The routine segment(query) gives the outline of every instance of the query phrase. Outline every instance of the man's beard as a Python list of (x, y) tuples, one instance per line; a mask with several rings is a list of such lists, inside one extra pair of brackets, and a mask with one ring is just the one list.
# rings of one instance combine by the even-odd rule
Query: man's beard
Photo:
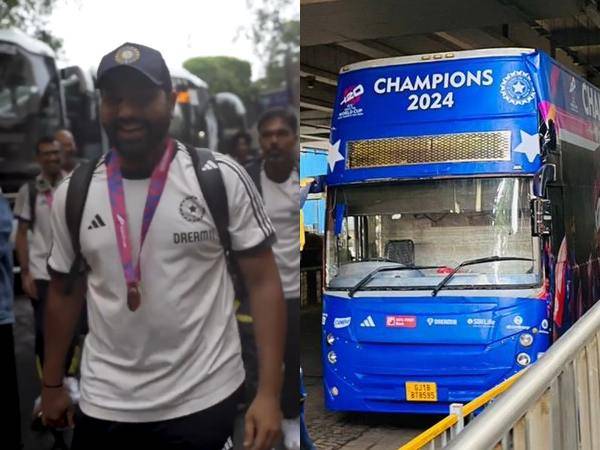
[(291, 154), (274, 144), (269, 150), (263, 153), (264, 163), (264, 167), (268, 178), (277, 183), (282, 183), (288, 179), (294, 166), (294, 161)]
[[(110, 147), (115, 149), (122, 158), (131, 160), (145, 157), (155, 147), (164, 140), (168, 133), (171, 119), (167, 118), (153, 123), (143, 120), (116, 120), (104, 126), (109, 140)], [(118, 126), (138, 125), (143, 127), (145, 131), (144, 138), (133, 140), (126, 140), (118, 138)]]

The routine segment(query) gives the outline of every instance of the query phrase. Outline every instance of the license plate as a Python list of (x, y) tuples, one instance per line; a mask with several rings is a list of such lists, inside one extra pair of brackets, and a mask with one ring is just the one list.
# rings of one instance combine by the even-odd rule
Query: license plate
[(437, 387), (436, 383), (430, 382), (406, 382), (406, 397), (407, 401), (414, 401), (437, 402)]

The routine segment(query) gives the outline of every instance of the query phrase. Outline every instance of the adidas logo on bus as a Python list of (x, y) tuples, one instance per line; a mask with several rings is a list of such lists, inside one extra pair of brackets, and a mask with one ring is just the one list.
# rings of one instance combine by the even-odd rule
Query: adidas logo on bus
[(376, 327), (376, 326), (371, 316), (369, 315), (366, 319), (361, 322), (360, 327)]

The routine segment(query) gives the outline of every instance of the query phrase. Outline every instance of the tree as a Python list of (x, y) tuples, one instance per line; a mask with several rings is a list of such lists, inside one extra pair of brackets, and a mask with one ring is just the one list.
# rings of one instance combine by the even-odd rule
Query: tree
[(257, 56), (263, 61), (265, 68), (265, 77), (257, 81), (256, 86), (260, 91), (275, 90), (284, 88), (291, 92), (295, 90), (299, 74), (300, 25), (297, 19), (289, 19), (291, 10), (297, 6), (297, 0), (267, 0), (253, 1), (247, 0), (248, 8), (252, 11), (253, 17), (245, 35), (252, 40)]
[(62, 48), (63, 41), (50, 33), (47, 27), (47, 21), (57, 0), (0, 0), (0, 28), (9, 28), (14, 27), (19, 29), (27, 34), (45, 42), (57, 52)]
[(205, 81), (209, 84), (209, 88), (212, 93), (223, 92), (232, 92), (238, 95), (243, 100), (245, 104), (249, 103), (253, 97), (253, 89), (251, 79), (251, 64), (247, 61), (241, 60), (233, 57), (219, 56), (212, 57), (197, 57), (186, 60), (182, 66)]

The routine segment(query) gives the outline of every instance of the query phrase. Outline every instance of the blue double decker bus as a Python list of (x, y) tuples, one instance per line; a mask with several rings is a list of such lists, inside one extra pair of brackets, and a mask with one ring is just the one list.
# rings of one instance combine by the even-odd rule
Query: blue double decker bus
[(447, 413), (450, 403), (469, 401), (535, 361), (596, 300), (600, 290), (598, 252), (600, 217), (600, 92), (587, 81), (563, 67), (542, 52), (529, 49), (507, 48), (402, 57), (356, 63), (340, 70), (328, 158), (325, 275), (322, 324), (325, 401), (329, 410), (417, 413)]

